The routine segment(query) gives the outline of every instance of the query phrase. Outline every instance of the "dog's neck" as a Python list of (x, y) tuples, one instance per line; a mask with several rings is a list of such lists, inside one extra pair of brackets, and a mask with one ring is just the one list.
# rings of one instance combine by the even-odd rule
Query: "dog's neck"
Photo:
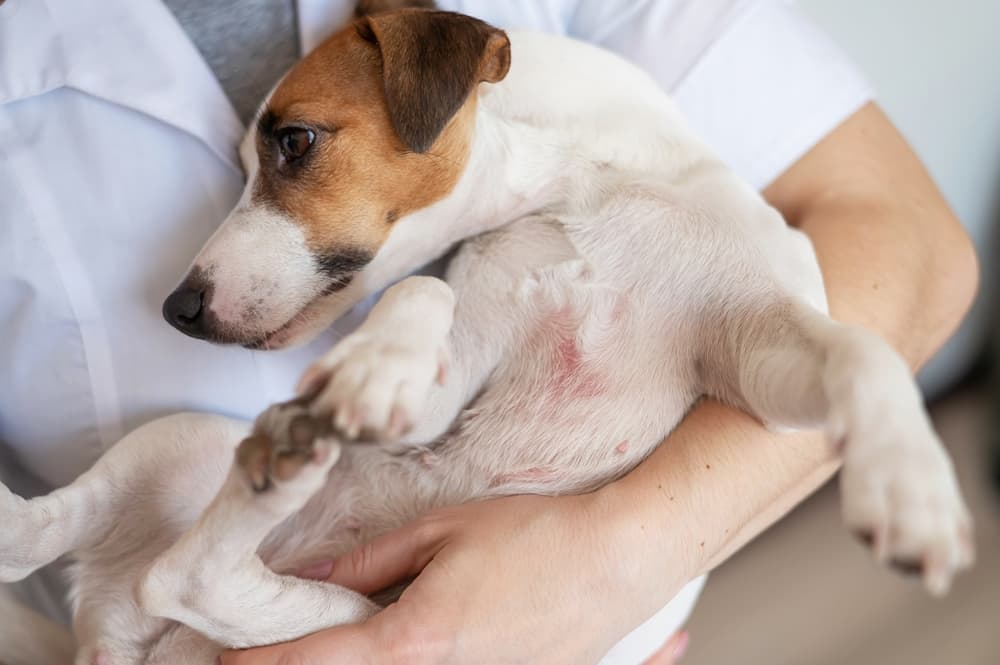
[(451, 193), (440, 201), (399, 219), (388, 238), (375, 257), (352, 281), (348, 287), (330, 296), (320, 323), (330, 325), (355, 305), (438, 259), (460, 242), (504, 225), (535, 211), (548, 207), (561, 199), (567, 170), (564, 163), (566, 151), (558, 132), (524, 123), (509, 121), (481, 105), (477, 110), (475, 130), (466, 167)]
[[(682, 172), (714, 158), (690, 135), (670, 101), (641, 72), (601, 50), (542, 34), (510, 34), (519, 56), (503, 82), (479, 88), (475, 127), (467, 166), (452, 192), (439, 202), (400, 219), (372, 262), (337, 296), (330, 313), (334, 316), (447, 253), (455, 244), (538, 211), (586, 198), (613, 179), (615, 173), (655, 173), (665, 183), (673, 180)], [(562, 57), (551, 56), (555, 49)]]
[(467, 166), (452, 192), (442, 200), (399, 220), (391, 235), (364, 273), (362, 297), (378, 291), (441, 256), (457, 243), (496, 228), (554, 203), (560, 199), (565, 170), (564, 149), (559, 143), (554, 132), (520, 123), (511, 123), (481, 107), (477, 110), (476, 127)]

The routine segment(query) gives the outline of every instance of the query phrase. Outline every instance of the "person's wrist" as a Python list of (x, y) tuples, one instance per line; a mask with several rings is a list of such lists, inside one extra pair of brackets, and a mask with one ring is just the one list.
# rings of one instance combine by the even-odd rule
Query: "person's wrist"
[(698, 567), (695, 553), (690, 545), (684, 521), (675, 509), (647, 495), (636, 485), (619, 480), (585, 496), (583, 508), (586, 522), (593, 529), (611, 593), (623, 594), (633, 599), (644, 598), (651, 603), (650, 611), (654, 611), (670, 600), (683, 586), (697, 575)]

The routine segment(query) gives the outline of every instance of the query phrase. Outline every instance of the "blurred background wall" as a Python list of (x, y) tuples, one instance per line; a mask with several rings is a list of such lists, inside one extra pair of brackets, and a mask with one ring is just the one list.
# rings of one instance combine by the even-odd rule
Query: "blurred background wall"
[(983, 271), (983, 285), (975, 309), (960, 332), (920, 376), (929, 397), (939, 396), (968, 370), (982, 348), (995, 303), (1000, 299), (997, 271), (994, 266), (1000, 256), (1000, 242), (997, 231), (1000, 214), (1000, 0), (799, 0), (798, 6), (841, 45), (868, 76), (877, 91), (878, 101), (914, 146), (977, 244)]

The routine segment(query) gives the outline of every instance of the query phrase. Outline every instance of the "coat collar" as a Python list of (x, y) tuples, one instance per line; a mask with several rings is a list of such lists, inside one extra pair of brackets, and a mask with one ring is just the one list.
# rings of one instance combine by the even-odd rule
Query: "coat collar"
[(103, 0), (99, 3), (76, 0), (12, 0), (0, 7), (0, 105), (35, 96), (60, 87), (70, 87), (104, 100), (138, 111), (192, 134), (234, 169), (240, 169), (237, 148), (245, 129), (204, 59), (168, 10), (159, 0)]

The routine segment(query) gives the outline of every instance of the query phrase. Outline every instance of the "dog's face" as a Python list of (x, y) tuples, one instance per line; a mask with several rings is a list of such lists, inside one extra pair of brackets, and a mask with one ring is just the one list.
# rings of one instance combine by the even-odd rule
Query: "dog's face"
[(383, 246), (398, 220), (449, 195), (465, 167), (473, 134), (477, 84), (502, 80), (510, 65), (510, 46), (505, 34), (475, 19), (446, 12), (403, 10), (364, 18), (335, 35), (293, 68), (276, 88), (240, 150), (249, 181), (239, 203), (201, 252), (183, 283), (164, 303), (164, 318), (187, 335), (219, 343), (235, 343), (254, 348), (279, 348), (308, 340), (365, 294), (349, 288)]

